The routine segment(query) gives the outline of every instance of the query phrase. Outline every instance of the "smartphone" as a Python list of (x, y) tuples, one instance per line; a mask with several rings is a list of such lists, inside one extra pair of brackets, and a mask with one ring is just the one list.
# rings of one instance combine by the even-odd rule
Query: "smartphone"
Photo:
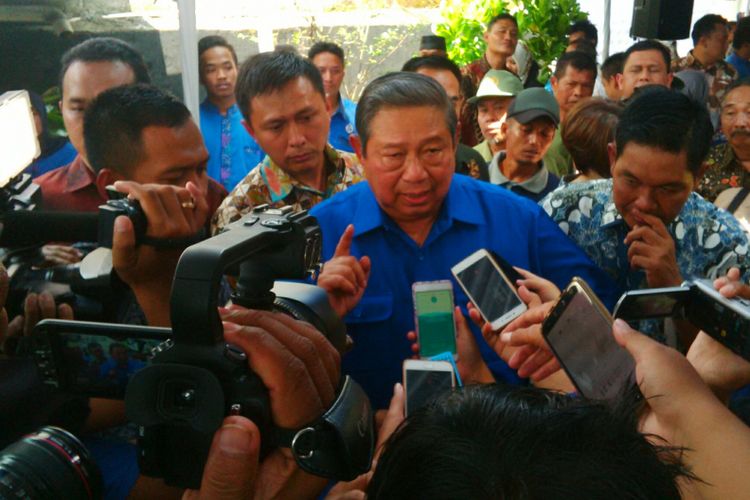
[(688, 287), (667, 287), (656, 289), (634, 290), (626, 292), (621, 296), (616, 305), (613, 314), (614, 318), (620, 318), (626, 321), (634, 321), (659, 318), (683, 318), (685, 314), (685, 308), (691, 298), (692, 292)]
[(123, 399), (128, 382), (136, 372), (148, 364), (152, 351), (172, 336), (172, 329), (151, 327), (62, 320), (43, 320), (37, 324), (25, 350), (34, 358), (44, 382), (67, 392), (93, 397)]
[(617, 343), (612, 333), (612, 318), (606, 308), (585, 282), (579, 278), (574, 278), (561, 295), (542, 325), (542, 333), (551, 349), (580, 394), (588, 398), (598, 400), (612, 400), (618, 397), (631, 385), (635, 384), (635, 362), (631, 355)]
[(515, 287), (489, 252), (485, 249), (480, 249), (451, 268), (451, 270), (457, 281), (477, 308), (485, 321), (491, 324), (493, 330), (499, 330), (524, 312), (528, 308), (518, 295)]
[(410, 359), (403, 362), (403, 382), (406, 395), (405, 408), (405, 415), (407, 416), (434, 399), (452, 390), (455, 386), (455, 377), (451, 363), (440, 361), (412, 360)]
[(415, 315), (415, 323), (418, 339), (420, 357), (425, 358), (445, 352), (456, 355), (456, 339), (453, 290), (452, 283), (446, 280), (426, 282), (417, 282), (412, 285), (413, 299)]

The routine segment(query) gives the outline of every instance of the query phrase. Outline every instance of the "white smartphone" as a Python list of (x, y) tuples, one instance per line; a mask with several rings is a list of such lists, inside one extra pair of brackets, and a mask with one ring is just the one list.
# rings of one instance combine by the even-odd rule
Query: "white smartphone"
[(456, 355), (456, 339), (453, 292), (453, 284), (448, 280), (417, 282), (412, 285), (413, 299), (415, 315), (415, 324), (420, 350), (420, 357), (428, 358), (446, 351)]
[(403, 362), (403, 382), (406, 395), (405, 412), (406, 416), (438, 397), (452, 390), (455, 386), (455, 377), (451, 363), (444, 361), (437, 361), (415, 360), (410, 359)]
[(491, 326), (493, 330), (499, 330), (524, 312), (528, 308), (518, 295), (514, 286), (491, 255), (486, 249), (480, 249), (452, 267), (451, 270), (457, 281), (484, 318)]

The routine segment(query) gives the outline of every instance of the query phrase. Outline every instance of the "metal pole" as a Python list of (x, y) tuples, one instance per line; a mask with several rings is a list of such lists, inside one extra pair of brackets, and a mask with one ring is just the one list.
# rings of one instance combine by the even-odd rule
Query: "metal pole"
[(609, 57), (610, 43), (610, 31), (611, 9), (611, 0), (605, 0), (604, 10), (603, 33), (603, 41), (602, 62)]
[(197, 46), (197, 33), (195, 9), (195, 0), (178, 0), (179, 20), (179, 32), (181, 59), (183, 94), (184, 103), (190, 111), (196, 123), (200, 123), (199, 110), (199, 76)]

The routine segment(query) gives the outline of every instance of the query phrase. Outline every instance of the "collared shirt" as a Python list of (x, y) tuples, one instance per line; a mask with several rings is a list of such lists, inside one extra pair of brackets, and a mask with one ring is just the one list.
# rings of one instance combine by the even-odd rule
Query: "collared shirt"
[(696, 189), (697, 192), (709, 201), (713, 202), (720, 193), (726, 189), (734, 187), (745, 187), (750, 188), (750, 174), (739, 161), (736, 156), (733, 149), (729, 143), (722, 143), (711, 148), (704, 162), (705, 173)]
[(554, 137), (544, 157), (544, 162), (547, 169), (553, 174), (560, 177), (574, 172), (572, 157), (566, 148), (562, 140), (562, 126), (556, 128)]
[(350, 135), (357, 135), (355, 123), (356, 109), (357, 104), (340, 96), (338, 108), (331, 117), (328, 142), (332, 147), (338, 150), (353, 153), (354, 151), (350, 141)]
[(207, 99), (200, 106), (200, 127), (209, 156), (207, 167), (208, 175), (220, 183), (229, 191), (240, 181), (262, 160), (265, 154), (243, 125), (243, 118), (241, 112), (236, 104), (230, 107), (223, 116), (216, 106)]
[(352, 154), (338, 151), (327, 145), (325, 150), (326, 186), (323, 192), (305, 185), (291, 177), (268, 156), (240, 182), (226, 198), (214, 215), (211, 226), (214, 234), (228, 224), (237, 220), (258, 205), (267, 204), (273, 207), (292, 206), (296, 210), (308, 209), (363, 179), (362, 169), (356, 156)]
[(67, 139), (62, 146), (47, 156), (38, 158), (31, 163), (23, 172), (30, 174), (34, 178), (38, 177), (59, 167), (64, 166), (74, 161), (78, 154), (76, 150)]
[(82, 157), (79, 155), (69, 164), (51, 171), (35, 179), (34, 182), (41, 187), (42, 195), (42, 207), (46, 210), (69, 211), (81, 211), (88, 212), (97, 211), (99, 206), (107, 201), (100, 194), (95, 183), (96, 175), (85, 163)]
[(473, 147), (473, 149), (480, 153), (486, 162), (490, 163), (494, 155), (493, 155), (488, 141), (484, 139), (484, 141), (480, 143)]
[[(628, 246), (623, 242), (630, 230), (615, 206), (612, 196), (612, 179), (606, 179), (577, 183), (571, 183), (547, 196), (539, 205), (557, 222), (562, 230), (586, 252), (591, 259), (609, 274), (623, 290), (631, 290), (648, 288), (645, 271), (631, 268), (628, 257)], [(725, 274), (729, 268), (735, 266), (740, 268), (745, 282), (750, 276), (750, 261), (748, 257), (748, 239), (737, 221), (725, 211), (718, 208), (695, 193), (691, 193), (682, 209), (675, 219), (666, 226), (675, 243), (676, 259), (681, 275), (685, 280), (693, 277), (716, 278)]]
[(740, 58), (734, 51), (725, 59), (729, 64), (737, 70), (738, 75), (738, 79), (742, 79), (750, 76), (750, 63), (748, 60)]
[[(351, 249), (353, 257), (370, 256), (371, 270), (364, 295), (359, 303), (346, 317), (347, 330), (354, 340), (354, 349), (343, 356), (342, 369), (362, 385), (376, 408), (387, 408), (394, 383), (401, 380), (401, 363), (412, 355), (406, 333), (415, 328), (411, 286), (414, 282), (447, 279), (452, 280), (456, 304), (465, 309), (469, 299), (453, 279), (450, 268), (481, 247), (493, 250), (512, 264), (546, 277), (562, 288), (576, 275), (584, 277), (610, 307), (617, 298), (613, 284), (559, 229), (535, 204), (496, 186), (460, 175), (454, 175), (448, 193), (423, 245), (419, 246), (381, 209), (368, 183), (363, 182), (316, 206), (311, 212), (317, 219), (323, 232), (323, 259), (330, 260), (341, 235), (351, 222), (355, 229)], [(519, 384), (519, 379), (484, 342), (478, 330), (471, 325), (484, 356), (493, 371), (506, 381)]]
[(737, 79), (737, 71), (729, 64), (723, 60), (718, 61), (710, 67), (706, 67), (694, 57), (692, 49), (688, 54), (689, 55), (672, 62), (672, 71), (676, 72), (688, 69), (693, 69), (703, 71), (707, 76), (707, 83), (709, 90), (708, 108), (713, 115), (718, 115), (720, 108), (720, 102), (725, 92), (727, 86)]
[(510, 180), (504, 175), (499, 167), (506, 157), (506, 151), (501, 151), (491, 161), (489, 167), (490, 182), (512, 191), (536, 202), (540, 200), (557, 187), (560, 181), (558, 177), (548, 171), (545, 166), (544, 159), (540, 162), (538, 171), (530, 178), (520, 183)]

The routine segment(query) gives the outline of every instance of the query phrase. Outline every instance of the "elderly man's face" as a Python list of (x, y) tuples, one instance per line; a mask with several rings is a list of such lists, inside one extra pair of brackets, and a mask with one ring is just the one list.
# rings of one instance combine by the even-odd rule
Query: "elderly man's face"
[(750, 148), (750, 86), (743, 85), (726, 94), (723, 101), (721, 111), (721, 127), (729, 142), (734, 149), (746, 151)]
[(425, 224), (428, 228), (436, 218), (450, 185), (455, 166), (455, 144), (447, 125), (443, 110), (431, 106), (381, 108), (370, 123), (370, 136), (366, 145), (366, 153), (361, 159), (371, 188), (381, 208), (400, 226)]

